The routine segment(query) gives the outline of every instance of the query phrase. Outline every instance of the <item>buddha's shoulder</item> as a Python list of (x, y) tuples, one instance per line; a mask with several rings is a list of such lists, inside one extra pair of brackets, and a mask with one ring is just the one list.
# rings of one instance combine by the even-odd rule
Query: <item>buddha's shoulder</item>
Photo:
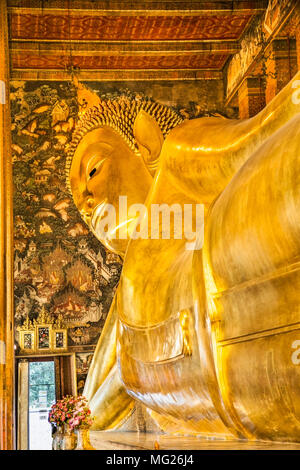
[(203, 117), (190, 120), (186, 120), (177, 126), (170, 132), (165, 141), (164, 145), (165, 149), (167, 147), (179, 150), (184, 148), (184, 147), (208, 143), (210, 145), (217, 140), (221, 139), (226, 139), (226, 135), (228, 135), (228, 131), (238, 126), (241, 121), (233, 119), (229, 119), (221, 117)]

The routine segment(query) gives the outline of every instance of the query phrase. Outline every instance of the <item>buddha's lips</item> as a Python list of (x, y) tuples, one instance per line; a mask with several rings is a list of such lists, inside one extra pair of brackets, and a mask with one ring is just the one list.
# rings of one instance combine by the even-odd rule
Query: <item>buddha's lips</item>
[(106, 238), (106, 232), (100, 233), (102, 234), (97, 234), (97, 227), (107, 211), (107, 210), (111, 206), (107, 203), (107, 199), (105, 199), (105, 200), (98, 204), (94, 209), (91, 216), (90, 222), (90, 226), (93, 232), (97, 237), (99, 240), (99, 235)]
[[(90, 220), (90, 227), (95, 236), (100, 240), (105, 240), (107, 241), (115, 239), (120, 239), (122, 240), (127, 239), (128, 235), (131, 231), (129, 228), (130, 226), (135, 225), (136, 221), (135, 217), (122, 220), (122, 222), (116, 223), (117, 215), (112, 205), (107, 202), (106, 199), (94, 208)], [(107, 220), (108, 230), (103, 230), (104, 227), (100, 228), (100, 223), (104, 218), (108, 217)], [(113, 218), (114, 222), (109, 222), (109, 213), (113, 210)]]

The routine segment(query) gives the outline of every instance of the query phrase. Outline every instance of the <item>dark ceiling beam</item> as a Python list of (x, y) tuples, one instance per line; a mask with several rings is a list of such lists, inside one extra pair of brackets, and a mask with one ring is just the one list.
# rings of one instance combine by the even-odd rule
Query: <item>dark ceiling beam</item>
[(55, 55), (84, 55), (88, 56), (121, 55), (125, 55), (129, 56), (136, 55), (145, 55), (149, 56), (170, 55), (186, 55), (191, 53), (200, 55), (203, 54), (236, 54), (240, 49), (240, 45), (238, 41), (168, 41), (133, 41), (93, 42), (95, 41), (83, 42), (58, 41), (52, 42), (32, 42), (16, 41), (12, 40), (10, 43), (10, 49), (12, 54), (26, 52), (24, 53)]
[[(81, 70), (77, 77), (81, 81), (114, 81), (118, 82), (129, 81), (167, 81), (186, 80), (190, 81), (203, 80), (223, 80), (223, 72), (216, 70)], [(42, 70), (37, 71), (33, 70), (17, 69), (13, 69), (11, 72), (11, 80), (29, 80), (50, 81), (72, 81), (71, 73), (61, 70)]]
[[(261, 12), (267, 8), (268, 0), (241, 0), (201, 1), (191, 0), (187, 1), (159, 0), (129, 1), (114, 0), (104, 1), (72, 0), (71, 5), (71, 14), (74, 15), (82, 14), (87, 15), (116, 15), (120, 16), (141, 15), (161, 15), (165, 16), (170, 15), (184, 15), (188, 16), (199, 15), (210, 15), (238, 13), (241, 14), (253, 14)], [(70, 0), (52, 0), (51, 3), (43, 0), (8, 0), (9, 12), (15, 14), (21, 13), (32, 14), (70, 14), (69, 10)]]

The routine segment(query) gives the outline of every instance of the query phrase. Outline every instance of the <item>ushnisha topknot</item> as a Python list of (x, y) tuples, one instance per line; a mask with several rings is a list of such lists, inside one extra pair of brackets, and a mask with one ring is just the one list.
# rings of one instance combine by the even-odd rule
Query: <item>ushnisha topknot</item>
[[(66, 170), (66, 181), (68, 189), (71, 193), (71, 188), (69, 176), (70, 170), (75, 152), (79, 144), (85, 135), (91, 131), (103, 126), (109, 126), (119, 133), (124, 139), (131, 149), (140, 157), (140, 153), (134, 137), (133, 130), (135, 120), (138, 113), (143, 110), (151, 116), (155, 118), (165, 138), (171, 130), (183, 121), (182, 117), (169, 107), (160, 104), (149, 98), (143, 97), (136, 95), (129, 96), (123, 95), (113, 99), (101, 99), (94, 93), (79, 83), (81, 94), (84, 92), (86, 98), (84, 100), (87, 106), (83, 111), (79, 112), (79, 120), (76, 125), (70, 145), (68, 146), (65, 170)], [(155, 161), (146, 163), (152, 173), (157, 168), (159, 158)]]

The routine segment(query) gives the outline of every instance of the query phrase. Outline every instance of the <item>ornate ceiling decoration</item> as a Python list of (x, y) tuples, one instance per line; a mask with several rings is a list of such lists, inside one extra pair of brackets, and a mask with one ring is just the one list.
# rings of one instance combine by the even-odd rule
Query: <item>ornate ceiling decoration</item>
[(9, 0), (12, 78), (39, 79), (68, 79), (70, 68), (79, 68), (81, 79), (124, 80), (161, 80), (215, 78), (220, 78), (224, 67), (229, 57), (240, 49), (240, 40), (254, 16), (265, 10), (267, 1), (156, 1), (152, 0), (136, 1), (84, 1), (50, 0), (46, 1), (18, 0)]

